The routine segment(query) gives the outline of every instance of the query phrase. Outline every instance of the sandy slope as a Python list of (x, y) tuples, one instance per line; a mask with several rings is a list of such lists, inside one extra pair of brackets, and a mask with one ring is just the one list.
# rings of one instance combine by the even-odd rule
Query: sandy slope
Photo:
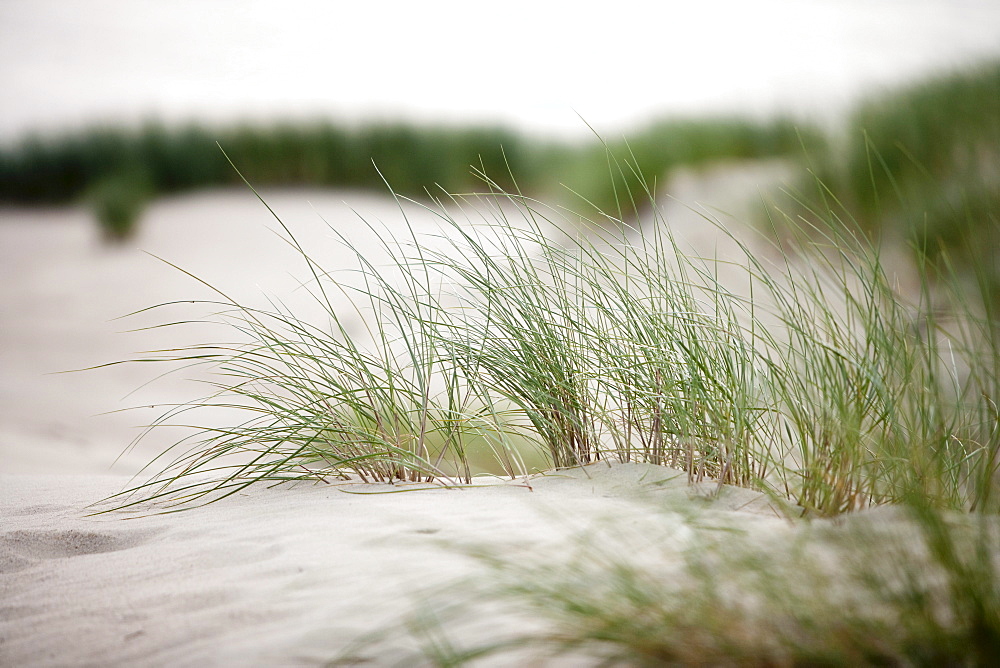
[[(784, 533), (788, 524), (769, 512), (764, 500), (744, 490), (729, 490), (715, 503), (693, 500), (684, 475), (664, 469), (638, 465), (594, 466), (557, 475), (460, 490), (433, 490), (360, 496), (348, 491), (387, 491), (387, 486), (304, 486), (276, 489), (255, 488), (218, 504), (189, 512), (123, 521), (120, 516), (83, 518), (84, 505), (119, 488), (123, 480), (109, 476), (5, 476), (0, 479), (0, 580), (4, 593), (0, 614), (0, 665), (138, 665), (153, 666), (316, 665), (335, 657), (359, 637), (411, 610), (420, 592), (476, 572), (472, 561), (455, 550), (455, 545), (473, 543), (500, 550), (507, 556), (561, 554), (574, 548), (569, 536), (592, 522), (611, 517), (618, 526), (649, 520), (651, 502), (661, 507), (671, 501), (689, 510), (707, 504), (729, 523), (758, 532)], [(682, 543), (687, 519), (679, 512), (657, 515), (657, 535)], [(402, 637), (359, 652), (380, 662), (399, 660), (412, 640)], [(480, 619), (482, 637), (461, 640), (489, 640), (505, 624), (503, 619)]]

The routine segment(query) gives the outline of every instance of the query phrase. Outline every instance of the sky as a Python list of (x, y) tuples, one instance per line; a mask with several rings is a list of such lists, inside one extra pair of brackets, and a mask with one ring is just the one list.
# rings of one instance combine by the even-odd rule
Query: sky
[(602, 132), (619, 131), (663, 115), (788, 113), (822, 119), (835, 117), (867, 92), (1000, 54), (1000, 2), (993, 0), (693, 0), (687, 2), (619, 0), (592, 4), (518, 0), (496, 3), (445, 0), (361, 2), (285, 0), (0, 0), (0, 140), (12, 140), (28, 132), (64, 129), (95, 122), (135, 122), (155, 118), (172, 122), (320, 118), (348, 121), (402, 119), (420, 122), (500, 123), (531, 133), (585, 135), (587, 122)]

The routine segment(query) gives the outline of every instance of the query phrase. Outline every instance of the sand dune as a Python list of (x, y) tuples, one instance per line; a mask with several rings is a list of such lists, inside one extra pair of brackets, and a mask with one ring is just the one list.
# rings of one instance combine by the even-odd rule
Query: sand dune
[[(2, 476), (1, 483), (0, 579), (5, 591), (0, 622), (0, 656), (4, 665), (144, 665), (148, 666), (319, 665), (336, 657), (361, 636), (410, 612), (422, 593), (475, 574), (475, 564), (456, 548), (470, 543), (532, 557), (574, 549), (570, 539), (579, 530), (608, 518), (625, 525), (650, 519), (650, 507), (708, 507), (721, 520), (748, 530), (772, 533), (788, 530), (758, 494), (730, 488), (715, 502), (700, 501), (683, 474), (657, 467), (634, 465), (598, 466), (470, 489), (441, 489), (361, 496), (347, 492), (383, 492), (400, 488), (360, 485), (307, 485), (269, 489), (257, 487), (213, 505), (190, 512), (123, 521), (121, 515), (81, 517), (88, 503), (120, 489), (125, 480), (114, 476)], [(414, 649), (411, 638), (362, 650), (372, 660), (393, 662)], [(655, 514), (659, 536), (683, 536), (686, 521), (682, 513)], [(505, 620), (476, 620), (496, 634)]]

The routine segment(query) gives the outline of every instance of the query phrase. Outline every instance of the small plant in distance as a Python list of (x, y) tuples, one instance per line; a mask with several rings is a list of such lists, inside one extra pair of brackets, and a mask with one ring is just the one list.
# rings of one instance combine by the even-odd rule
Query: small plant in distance
[(85, 198), (93, 211), (105, 239), (112, 242), (121, 242), (133, 235), (140, 218), (153, 193), (151, 180), (140, 170), (113, 174), (104, 177), (95, 182), (85, 193)]

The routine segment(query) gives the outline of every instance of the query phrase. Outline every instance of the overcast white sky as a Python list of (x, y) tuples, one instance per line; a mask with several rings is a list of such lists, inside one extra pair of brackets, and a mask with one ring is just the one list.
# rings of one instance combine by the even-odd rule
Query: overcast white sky
[(687, 2), (643, 2), (620, 0), (592, 4), (517, 0), (493, 3), (449, 0), (358, 2), (301, 0), (0, 0), (0, 138), (9, 139), (32, 129), (51, 129), (100, 120), (133, 122), (145, 118), (222, 120), (236, 118), (333, 116), (342, 119), (385, 117), (425, 120), (502, 122), (527, 130), (585, 133), (577, 112), (603, 132), (618, 130), (660, 114), (738, 111), (765, 114), (779, 109), (819, 115), (842, 109), (864, 90), (988, 56), (1000, 57), (1000, 1), (991, 0), (691, 0)]

